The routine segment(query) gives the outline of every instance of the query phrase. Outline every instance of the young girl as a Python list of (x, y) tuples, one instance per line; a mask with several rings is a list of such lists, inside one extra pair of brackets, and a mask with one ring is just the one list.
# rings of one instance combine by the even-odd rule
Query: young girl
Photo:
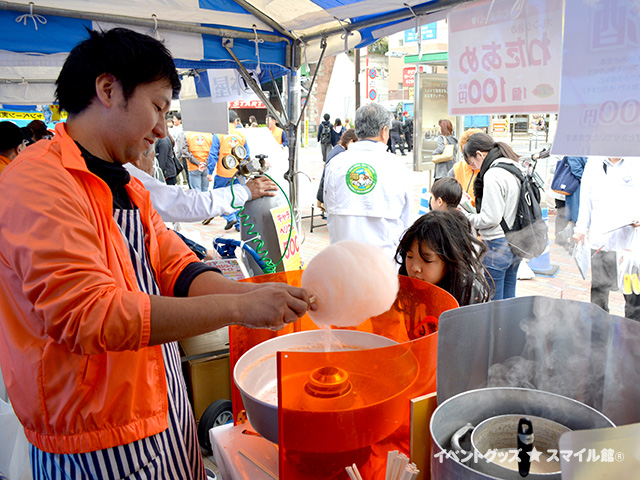
[(461, 212), (449, 210), (447, 211), (431, 211), (419, 218), (404, 234), (400, 241), (396, 254), (396, 260), (400, 265), (399, 273), (431, 283), (449, 292), (458, 302), (460, 306), (486, 302), (490, 299), (492, 290), (485, 276), (485, 269), (480, 260), (487, 248), (471, 233), (469, 223)]

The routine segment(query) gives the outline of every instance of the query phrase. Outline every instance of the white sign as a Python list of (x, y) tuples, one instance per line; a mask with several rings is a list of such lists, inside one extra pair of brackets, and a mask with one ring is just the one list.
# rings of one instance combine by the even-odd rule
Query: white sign
[(586, 155), (620, 157), (640, 155), (638, 147), (640, 140), (640, 14), (635, 0), (566, 0), (565, 27), (562, 78), (561, 103), (558, 125), (552, 152), (558, 155)]
[[(217, 103), (224, 103), (239, 100), (245, 100), (250, 101), (259, 99), (238, 71), (234, 69), (209, 69), (207, 71), (212, 102)], [(259, 86), (260, 85), (255, 72), (249, 72)]]
[(449, 35), (448, 86), (449, 98), (449, 114), (457, 115), (558, 112), (558, 108), (561, 62), (562, 2), (557, 0), (529, 0), (525, 2), (516, 2), (512, 0), (482, 1), (467, 3), (455, 9), (448, 15)]

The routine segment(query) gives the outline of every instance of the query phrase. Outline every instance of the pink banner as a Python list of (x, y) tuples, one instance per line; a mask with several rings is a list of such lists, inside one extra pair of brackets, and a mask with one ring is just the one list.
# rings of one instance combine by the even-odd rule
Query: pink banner
[(511, 0), (473, 2), (454, 9), (449, 15), (449, 70), (448, 75), (449, 89), (449, 111), (451, 115), (486, 114), (536, 113), (545, 112), (556, 113), (558, 109), (562, 51), (562, 2), (555, 0), (530, 0), (526, 2), (515, 2)]

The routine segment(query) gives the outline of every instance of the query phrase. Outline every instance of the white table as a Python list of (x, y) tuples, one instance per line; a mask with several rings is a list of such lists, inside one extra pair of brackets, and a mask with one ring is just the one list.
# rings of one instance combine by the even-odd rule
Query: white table
[[(228, 424), (212, 428), (209, 433), (213, 455), (223, 480), (278, 480), (278, 446), (262, 437), (257, 435), (249, 423), (246, 422), (238, 425)], [(253, 433), (248, 434), (244, 431)]]

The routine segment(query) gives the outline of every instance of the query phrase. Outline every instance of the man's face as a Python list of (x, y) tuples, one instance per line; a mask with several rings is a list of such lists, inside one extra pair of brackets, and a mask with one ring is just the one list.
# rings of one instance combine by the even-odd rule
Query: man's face
[(268, 117), (267, 120), (268, 124), (268, 128), (273, 129), (275, 127), (276, 123), (275, 119)]
[(114, 103), (110, 112), (112, 120), (109, 125), (108, 148), (111, 159), (122, 164), (137, 160), (139, 156), (153, 145), (156, 139), (166, 137), (167, 127), (164, 117), (170, 106), (172, 91), (169, 83), (166, 79), (155, 82), (139, 85), (126, 103), (118, 84), (114, 91)]

